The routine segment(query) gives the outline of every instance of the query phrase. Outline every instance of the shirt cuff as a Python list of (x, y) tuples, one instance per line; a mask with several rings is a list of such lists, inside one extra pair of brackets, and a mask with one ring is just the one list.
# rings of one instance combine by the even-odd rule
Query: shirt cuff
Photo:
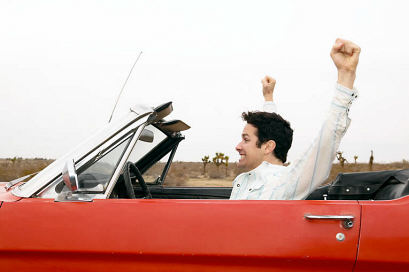
[(277, 108), (276, 104), (272, 101), (265, 101), (263, 107), (263, 111), (271, 113), (277, 113)]
[(342, 85), (337, 83), (334, 97), (333, 102), (335, 105), (349, 109), (352, 103), (358, 96), (358, 92), (355, 88), (351, 89), (348, 88)]

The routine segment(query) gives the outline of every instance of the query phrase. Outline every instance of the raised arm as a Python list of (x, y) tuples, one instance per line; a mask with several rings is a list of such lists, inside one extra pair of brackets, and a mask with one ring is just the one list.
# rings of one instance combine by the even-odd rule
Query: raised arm
[(273, 78), (267, 75), (261, 80), (262, 86), (262, 91), (264, 98), (264, 100), (263, 111), (273, 113), (277, 113), (277, 107), (275, 103), (274, 102), (273, 95), (276, 82), (277, 81)]
[(361, 51), (360, 47), (353, 43), (349, 41), (337, 38), (333, 47), (330, 54), (336, 67), (338, 71), (338, 84), (342, 85), (352, 90), (356, 74), (356, 70), (359, 60), (359, 56)]
[(338, 82), (330, 108), (327, 117), (322, 126), (317, 137), (309, 148), (300, 159), (289, 166), (288, 174), (285, 178), (285, 188), (284, 199), (304, 199), (328, 178), (336, 152), (343, 137), (350, 123), (348, 116), (349, 108), (353, 101), (357, 96), (356, 92), (353, 88), (353, 85), (360, 52), (360, 48), (352, 42), (345, 40), (337, 39), (331, 51), (331, 56), (338, 71)]

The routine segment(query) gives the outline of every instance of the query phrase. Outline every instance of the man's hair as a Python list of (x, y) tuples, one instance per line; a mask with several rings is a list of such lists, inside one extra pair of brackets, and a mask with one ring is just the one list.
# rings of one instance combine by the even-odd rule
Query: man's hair
[(243, 120), (257, 128), (257, 134), (258, 140), (256, 144), (259, 149), (262, 144), (267, 142), (270, 140), (275, 140), (276, 146), (273, 151), (273, 155), (284, 163), (286, 162), (288, 150), (290, 149), (292, 143), (293, 135), (293, 129), (291, 129), (289, 122), (284, 119), (279, 115), (275, 113), (263, 112), (257, 112), (259, 111), (252, 112), (242, 112), (242, 118)]

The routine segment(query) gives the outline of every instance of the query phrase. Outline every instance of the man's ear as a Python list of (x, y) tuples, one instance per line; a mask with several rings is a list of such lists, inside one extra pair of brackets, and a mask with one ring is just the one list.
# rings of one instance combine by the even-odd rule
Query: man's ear
[(270, 140), (265, 143), (264, 142), (265, 149), (264, 147), (264, 152), (266, 155), (272, 153), (274, 150), (276, 146), (276, 142), (274, 140)]

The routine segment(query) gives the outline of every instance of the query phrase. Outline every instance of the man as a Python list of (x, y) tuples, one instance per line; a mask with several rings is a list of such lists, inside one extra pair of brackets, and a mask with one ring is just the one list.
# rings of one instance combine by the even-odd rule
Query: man
[(265, 112), (250, 112), (241, 114), (243, 118), (247, 123), (243, 129), (242, 140), (236, 148), (240, 155), (238, 166), (248, 171), (237, 176), (233, 183), (233, 188), (230, 199), (304, 199), (327, 179), (331, 169), (333, 161), (341, 139), (349, 126), (350, 121), (348, 117), (349, 107), (357, 96), (357, 91), (353, 89), (357, 65), (359, 60), (360, 48), (350, 41), (337, 39), (330, 54), (338, 72), (338, 79), (334, 96), (326, 119), (323, 124), (318, 136), (299, 160), (292, 163), (287, 167), (284, 166), (289, 148), (291, 147), (293, 131), (289, 123), (276, 113), (273, 101), (273, 92), (275, 84), (275, 80), (269, 77), (263, 78), (263, 92), (266, 102), (264, 106)]

